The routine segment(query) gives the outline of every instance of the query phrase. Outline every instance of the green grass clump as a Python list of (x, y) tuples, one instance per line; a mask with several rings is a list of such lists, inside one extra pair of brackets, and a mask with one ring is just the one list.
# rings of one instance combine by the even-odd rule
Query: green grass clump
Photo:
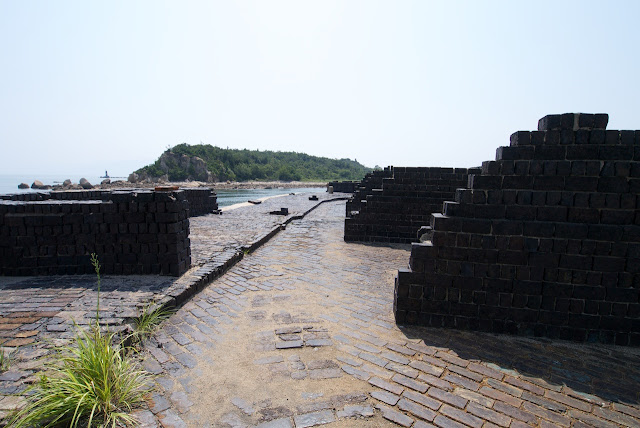
[(43, 426), (47, 427), (66, 426), (70, 427), (85, 426), (89, 427), (96, 426), (110, 427), (134, 425), (135, 419), (129, 414), (133, 409), (144, 402), (144, 397), (150, 390), (149, 376), (144, 371), (139, 369), (133, 360), (125, 355), (122, 349), (113, 344), (114, 334), (101, 332), (98, 324), (85, 331), (81, 331), (76, 334), (74, 345), (62, 348), (59, 352), (59, 358), (33, 388), (27, 405), (12, 417), (9, 427), (20, 427)]
[(161, 307), (155, 307), (149, 305), (144, 308), (139, 316), (133, 320), (134, 324), (134, 331), (130, 336), (134, 343), (139, 342), (148, 337), (154, 332), (161, 322), (169, 318), (174, 312), (173, 310)]
[(99, 320), (100, 266), (96, 256), (92, 255), (91, 260), (98, 278), (98, 299), (95, 322), (86, 330), (82, 330), (76, 325), (76, 335), (72, 344), (58, 349), (58, 359), (46, 367), (45, 374), (41, 375), (39, 381), (30, 388), (26, 406), (11, 416), (8, 426), (16, 428), (41, 426), (48, 427), (112, 427), (133, 426), (137, 421), (130, 414), (132, 410), (142, 404), (151, 387), (150, 376), (139, 367), (129, 349), (116, 340), (115, 333), (103, 332)]

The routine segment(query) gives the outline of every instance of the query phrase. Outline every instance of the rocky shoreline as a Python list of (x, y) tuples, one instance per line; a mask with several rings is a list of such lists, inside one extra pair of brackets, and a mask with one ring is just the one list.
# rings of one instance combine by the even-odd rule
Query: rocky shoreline
[(290, 182), (276, 181), (218, 182), (187, 181), (183, 182), (152, 181), (146, 180), (134, 182), (122, 180), (111, 181), (108, 179), (103, 180), (100, 184), (94, 185), (82, 178), (79, 183), (73, 183), (68, 179), (62, 184), (46, 185), (36, 179), (31, 186), (25, 183), (21, 183), (17, 188), (22, 189), (46, 190), (59, 191), (65, 190), (114, 189), (153, 188), (160, 186), (176, 186), (184, 188), (196, 188), (207, 187), (216, 190), (259, 189), (295, 188), (326, 187), (328, 182), (308, 182), (294, 181)]

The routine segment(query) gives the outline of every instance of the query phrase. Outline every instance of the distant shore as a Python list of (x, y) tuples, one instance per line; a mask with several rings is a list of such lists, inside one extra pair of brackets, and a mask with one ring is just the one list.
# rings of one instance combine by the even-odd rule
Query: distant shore
[[(233, 182), (229, 181), (223, 182), (210, 182), (188, 181), (180, 182), (150, 181), (146, 180), (133, 183), (126, 180), (114, 180), (108, 183), (92, 182), (90, 187), (83, 190), (98, 190), (146, 188), (154, 188), (160, 186), (177, 186), (183, 188), (200, 188), (205, 187), (212, 188), (216, 190), (261, 189), (276, 189), (280, 188), (284, 189), (301, 188), (326, 188), (328, 182), (306, 182), (294, 181), (290, 182), (278, 181), (259, 181)], [(64, 185), (59, 181), (48, 182), (42, 179), (42, 188), (31, 188), (31, 184), (24, 182), (28, 187), (21, 189), (18, 186), (19, 182), (14, 184), (13, 181), (4, 180), (1, 184), (1, 194), (9, 193), (39, 191), (51, 191), (82, 190), (83, 188), (80, 184), (73, 182), (69, 185)]]
[(213, 183), (195, 181), (181, 182), (146, 182), (132, 183), (125, 181), (115, 181), (111, 183), (103, 185), (97, 185), (96, 188), (114, 189), (119, 188), (152, 188), (158, 186), (201, 187), (209, 187), (215, 189), (225, 190), (242, 189), (263, 189), (294, 188), (326, 187), (328, 182), (306, 182), (294, 181), (290, 182), (278, 181), (268, 181), (270, 182), (261, 181), (231, 182), (232, 181), (222, 182), (211, 182)]

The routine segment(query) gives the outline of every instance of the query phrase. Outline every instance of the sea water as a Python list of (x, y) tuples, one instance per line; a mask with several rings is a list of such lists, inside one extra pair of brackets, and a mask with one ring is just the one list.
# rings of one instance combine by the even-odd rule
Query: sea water
[(218, 206), (223, 207), (227, 206), (259, 199), (274, 196), (292, 193), (313, 193), (320, 194), (326, 192), (326, 188), (283, 188), (261, 189), (232, 189), (216, 190)]
[[(223, 207), (262, 198), (292, 193), (322, 193), (326, 191), (326, 188), (318, 188), (314, 187), (302, 188), (289, 188), (283, 187), (267, 189), (227, 189), (215, 190), (219, 207)], [(87, 175), (72, 174), (64, 176), (60, 175), (42, 175), (38, 177), (31, 177), (27, 175), (0, 175), (0, 194), (32, 192), (38, 191), (33, 189), (18, 189), (18, 184), (24, 182), (30, 186), (35, 179), (39, 180), (46, 185), (60, 184), (66, 179), (70, 179), (73, 183), (78, 183), (81, 178), (85, 178), (91, 183), (95, 185), (100, 183), (103, 179), (97, 176)], [(112, 177), (112, 182), (116, 179)]]

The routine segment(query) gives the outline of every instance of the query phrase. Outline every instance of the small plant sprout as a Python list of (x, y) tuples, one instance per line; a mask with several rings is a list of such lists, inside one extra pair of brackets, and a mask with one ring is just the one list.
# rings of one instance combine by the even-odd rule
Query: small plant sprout
[(134, 319), (134, 331), (131, 336), (134, 342), (140, 342), (151, 335), (159, 325), (173, 314), (173, 310), (162, 307), (155, 307), (152, 305), (146, 305), (139, 316)]
[(3, 372), (8, 370), (10, 365), (10, 353), (7, 349), (0, 347), (0, 372)]
[(97, 294), (96, 317), (96, 323), (99, 324), (100, 296), (101, 280), (100, 271), (101, 265), (100, 267), (99, 261), (96, 254), (92, 252), (91, 257), (91, 263), (93, 266), (97, 276)]

